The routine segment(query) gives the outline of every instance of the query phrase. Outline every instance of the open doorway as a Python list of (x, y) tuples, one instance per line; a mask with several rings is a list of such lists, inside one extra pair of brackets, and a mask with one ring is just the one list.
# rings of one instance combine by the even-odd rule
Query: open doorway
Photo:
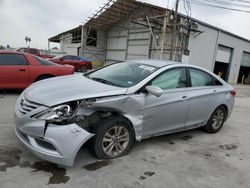
[(214, 73), (220, 77), (224, 80), (228, 79), (227, 78), (228, 71), (229, 65), (230, 64), (216, 61), (215, 63), (214, 72)]
[(214, 67), (214, 71), (213, 72), (224, 80), (227, 81), (228, 81), (229, 74), (231, 61), (231, 58), (233, 50), (232, 48), (227, 47), (220, 45), (219, 44), (217, 51), (216, 59)]
[(239, 72), (238, 80), (237, 83), (244, 84), (250, 84), (250, 53), (246, 52), (243, 52), (242, 58), (241, 60), (241, 64)]

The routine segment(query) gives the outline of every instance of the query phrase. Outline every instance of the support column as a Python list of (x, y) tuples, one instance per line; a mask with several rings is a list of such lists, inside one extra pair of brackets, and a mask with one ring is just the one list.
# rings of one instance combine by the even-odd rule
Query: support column
[(83, 26), (85, 25), (81, 25), (81, 30), (82, 28), (81, 33), (81, 48), (80, 53), (81, 57), (84, 57), (84, 49), (86, 45), (87, 33), (87, 28), (85, 27)]

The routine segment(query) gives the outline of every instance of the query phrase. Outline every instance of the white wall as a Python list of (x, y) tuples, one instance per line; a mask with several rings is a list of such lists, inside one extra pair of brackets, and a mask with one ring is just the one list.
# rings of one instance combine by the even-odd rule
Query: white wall
[(63, 35), (61, 38), (60, 47), (61, 53), (63, 53), (71, 55), (78, 55), (77, 52), (78, 47), (80, 47), (80, 43), (73, 43), (73, 44), (71, 43), (72, 39), (72, 35), (70, 34), (65, 34), (67, 35)]
[(199, 30), (204, 32), (200, 33), (202, 34), (197, 35), (197, 33), (191, 33), (190, 37), (189, 38), (189, 42), (188, 49), (190, 50), (189, 59), (190, 64), (193, 64), (207, 69), (211, 71), (213, 71), (213, 62), (215, 53), (216, 43), (218, 32), (218, 31), (209, 28), (201, 25), (199, 25)]
[(243, 51), (250, 52), (250, 43), (244, 40), (231, 35), (222, 31), (217, 30), (204, 25), (198, 24), (198, 28), (202, 33), (195, 37), (194, 33), (190, 35), (188, 49), (190, 50), (190, 54), (189, 59), (190, 64), (194, 64), (200, 66), (209, 70), (213, 72), (216, 57), (218, 48), (218, 45), (220, 45), (231, 48), (233, 48), (231, 61), (230, 66), (228, 82), (231, 83), (237, 83), (238, 75), (242, 57)]
[(243, 51), (250, 52), (250, 43), (243, 40), (239, 39), (235, 37), (222, 32), (219, 38), (219, 44), (229, 47), (233, 48), (233, 52), (231, 65), (229, 74), (229, 78), (228, 82), (231, 83), (237, 83), (238, 76), (241, 62), (242, 54), (243, 56)]

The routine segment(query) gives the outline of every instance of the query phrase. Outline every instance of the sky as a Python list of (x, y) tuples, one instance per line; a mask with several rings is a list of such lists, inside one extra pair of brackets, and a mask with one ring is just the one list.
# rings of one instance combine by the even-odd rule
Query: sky
[[(48, 45), (48, 38), (49, 38), (67, 30), (74, 28), (83, 23), (91, 15), (109, 0), (0, 0), (0, 45), (9, 45), (12, 47), (22, 47), (27, 45), (24, 39), (27, 36), (31, 38), (31, 47), (34, 47), (42, 49), (46, 49)], [(193, 17), (202, 21), (223, 29), (245, 38), (250, 39), (250, 26), (249, 22), (250, 18), (250, 13), (245, 13), (195, 5), (192, 5), (192, 17)], [(174, 5), (174, 0), (141, 0), (144, 2), (173, 9)], [(180, 12), (185, 13), (183, 6), (183, 0), (180, 0)], [(49, 46), (53, 47), (55, 46), (59, 47), (59, 45), (53, 43)]]

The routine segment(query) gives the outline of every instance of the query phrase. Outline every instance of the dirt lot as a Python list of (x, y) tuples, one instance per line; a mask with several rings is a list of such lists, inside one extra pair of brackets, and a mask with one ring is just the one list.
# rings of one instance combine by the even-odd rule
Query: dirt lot
[(145, 188), (154, 187), (224, 187), (249, 187), (250, 183), (250, 86), (235, 86), (237, 93), (235, 109), (232, 115), (220, 132), (216, 134), (207, 134), (200, 130), (194, 130), (145, 140), (135, 145), (129, 155), (118, 159), (107, 161), (97, 161), (90, 153), (87, 148), (83, 148), (79, 153), (73, 167), (65, 169), (48, 162), (42, 161), (34, 156), (21, 145), (14, 134), (13, 112), (14, 104), (21, 91), (10, 91), (2, 98), (0, 98), (0, 187), (5, 188), (38, 187), (100, 187), (117, 188), (121, 187), (128, 188), (141, 187)]

